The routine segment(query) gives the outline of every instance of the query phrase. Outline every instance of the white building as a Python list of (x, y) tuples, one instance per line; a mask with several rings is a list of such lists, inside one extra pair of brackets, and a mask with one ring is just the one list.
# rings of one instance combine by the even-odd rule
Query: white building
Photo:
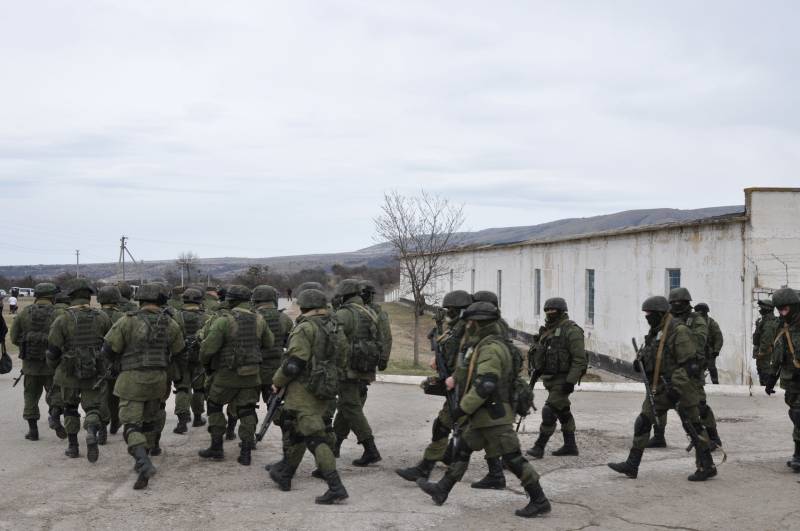
[(521, 339), (528, 339), (544, 322), (542, 306), (547, 297), (560, 296), (567, 300), (571, 318), (585, 329), (587, 349), (591, 352), (593, 365), (625, 373), (629, 372), (634, 356), (631, 337), (641, 338), (648, 330), (640, 307), (646, 296), (667, 293), (671, 287), (680, 285), (689, 288), (695, 303), (706, 301), (724, 333), (724, 345), (717, 363), (721, 383), (749, 384), (755, 373), (751, 337), (754, 321), (758, 316), (755, 302), (782, 286), (800, 287), (800, 189), (772, 188), (745, 189), (745, 205), (741, 212), (693, 221), (649, 226), (519, 243), (458, 249), (447, 254), (447, 263), (451, 273), (439, 278), (433, 288), (435, 300), (440, 300), (444, 293), (454, 289), (495, 291), (498, 295), (503, 316)]

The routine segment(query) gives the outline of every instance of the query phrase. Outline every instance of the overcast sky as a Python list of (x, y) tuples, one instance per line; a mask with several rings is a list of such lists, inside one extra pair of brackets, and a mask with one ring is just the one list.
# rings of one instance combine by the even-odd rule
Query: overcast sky
[(116, 261), (120, 234), (130, 235), (130, 248), (139, 259), (169, 259), (188, 249), (202, 256), (265, 256), (353, 250), (373, 244), (373, 221), (385, 191), (395, 188), (412, 195), (424, 187), (466, 205), (467, 229), (520, 225), (650, 207), (694, 208), (742, 203), (745, 186), (800, 186), (799, 12), (798, 2), (401, 1), (251, 1), (22, 2), (0, 1), (0, 264), (71, 263), (78, 247), (83, 262)]

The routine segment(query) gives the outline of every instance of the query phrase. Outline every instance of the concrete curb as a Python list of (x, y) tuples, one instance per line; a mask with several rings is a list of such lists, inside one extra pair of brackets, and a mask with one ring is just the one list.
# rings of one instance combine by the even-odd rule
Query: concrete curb
[[(643, 384), (634, 382), (585, 382), (575, 388), (575, 392), (611, 392), (644, 394)], [(705, 386), (706, 395), (725, 396), (739, 396), (766, 395), (761, 387), (757, 386), (752, 387), (741, 385), (709, 385)], [(379, 374), (376, 378), (376, 382), (398, 384), (415, 385), (419, 386), (426, 377), (421, 376), (403, 375)], [(537, 382), (534, 389), (544, 391), (545, 389), (541, 382)], [(776, 395), (783, 395), (783, 389), (775, 388)]]

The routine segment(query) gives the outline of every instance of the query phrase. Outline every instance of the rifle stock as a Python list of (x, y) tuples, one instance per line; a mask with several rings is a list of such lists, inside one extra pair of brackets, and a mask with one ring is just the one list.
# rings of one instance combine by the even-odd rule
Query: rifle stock
[(282, 388), (279, 392), (271, 395), (267, 404), (267, 413), (256, 435), (256, 441), (259, 442), (264, 438), (276, 414), (278, 409), (282, 403), (285, 395), (285, 388)]

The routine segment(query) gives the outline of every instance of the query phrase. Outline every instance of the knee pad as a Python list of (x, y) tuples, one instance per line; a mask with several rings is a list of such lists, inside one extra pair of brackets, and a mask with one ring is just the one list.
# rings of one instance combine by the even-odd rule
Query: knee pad
[(306, 437), (305, 440), (306, 446), (313, 456), (318, 446), (327, 444), (325, 438), (313, 437)]
[(223, 409), (223, 404), (219, 404), (210, 400), (207, 403), (207, 410), (209, 414), (216, 413), (222, 413)]
[(142, 427), (138, 424), (125, 424), (123, 428), (123, 437), (126, 443), (127, 443), (130, 434), (136, 432), (140, 433), (142, 431)]
[(259, 406), (255, 404), (248, 404), (237, 408), (236, 416), (240, 419), (250, 416), (256, 416), (256, 410)]
[(652, 427), (652, 423), (650, 419), (645, 415), (640, 413), (638, 417), (636, 418), (634, 426), (634, 435), (639, 436), (649, 434)]
[(546, 403), (542, 410), (542, 423), (546, 425), (555, 425), (557, 420), (556, 412)]
[(155, 423), (153, 422), (143, 422), (141, 426), (141, 431), (146, 433), (155, 431)]
[(509, 453), (501, 456), (504, 466), (517, 476), (521, 476), (523, 470), (523, 466), (526, 460), (522, 455), (520, 451)]
[(448, 427), (442, 424), (438, 417), (434, 421), (432, 428), (432, 440), (436, 441), (444, 438), (448, 437), (451, 431)]
[(78, 406), (76, 405), (66, 405), (64, 408), (64, 416), (67, 417), (80, 417), (80, 414), (78, 410)]

